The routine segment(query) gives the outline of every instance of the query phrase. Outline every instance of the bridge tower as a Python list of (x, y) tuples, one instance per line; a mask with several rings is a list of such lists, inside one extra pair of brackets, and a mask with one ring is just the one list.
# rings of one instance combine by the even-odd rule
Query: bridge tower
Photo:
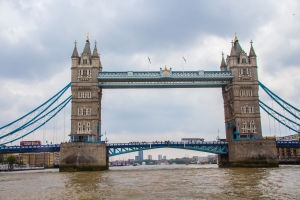
[(251, 40), (251, 45), (249, 55), (243, 50), (236, 35), (232, 44), (230, 56), (227, 56), (226, 63), (223, 54), (220, 68), (222, 71), (227, 70), (232, 71), (233, 77), (232, 81), (226, 86), (222, 88), (222, 93), (224, 105), (226, 137), (228, 144), (228, 155), (219, 157), (219, 166), (249, 166), (251, 167), (262, 166), (266, 167), (271, 166), (278, 165), (276, 154), (276, 146), (275, 141), (262, 140), (262, 135), (261, 122), (258, 91), (259, 87), (258, 83), (257, 62), (256, 56)]
[(84, 50), (80, 56), (78, 53), (76, 40), (72, 56), (71, 79), (72, 102), (71, 119), (71, 125), (70, 142), (62, 144), (60, 152), (61, 159), (60, 166), (60, 171), (75, 171), (88, 170), (90, 171), (108, 169), (108, 161), (105, 143), (101, 141), (101, 104), (102, 90), (98, 85), (97, 77), (99, 72), (102, 71), (102, 66), (98, 52), (96, 42), (92, 54), (91, 52), (89, 36), (87, 36)]
[(83, 52), (80, 57), (78, 54), (77, 49), (76, 43), (72, 56), (71, 79), (72, 102), (71, 125), (71, 135), (70, 133), (71, 141), (74, 142), (95, 141), (100, 139), (101, 111), (100, 113), (101, 105), (101, 99), (102, 91), (99, 89), (97, 77), (99, 72), (102, 71), (102, 67), (99, 55), (97, 50), (96, 41), (94, 46), (93, 54), (91, 54), (89, 38), (87, 37), (85, 46)]

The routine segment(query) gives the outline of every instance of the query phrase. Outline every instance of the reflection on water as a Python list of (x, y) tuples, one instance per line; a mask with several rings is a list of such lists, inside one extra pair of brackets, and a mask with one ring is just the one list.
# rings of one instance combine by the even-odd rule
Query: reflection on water
[(214, 165), (163, 165), (159, 166), (134, 166), (112, 167), (109, 171), (96, 172), (59, 173), (58, 170), (45, 170), (21, 172), (4, 172), (0, 173), (0, 199), (20, 199), (24, 200), (29, 199), (138, 199), (299, 199), (300, 194), (298, 177), (300, 177), (300, 166), (282, 166), (278, 168), (271, 169), (265, 168), (245, 168), (221, 169)]

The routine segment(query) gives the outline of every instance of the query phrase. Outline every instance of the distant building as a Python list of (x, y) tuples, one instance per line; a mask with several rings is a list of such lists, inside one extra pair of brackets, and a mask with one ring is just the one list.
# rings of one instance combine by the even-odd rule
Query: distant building
[(158, 159), (159, 161), (162, 160), (162, 155), (158, 155)]
[(128, 159), (127, 163), (131, 165), (134, 163), (134, 159)]
[(135, 160), (138, 161), (139, 160), (139, 156), (135, 156)]
[(138, 154), (139, 160), (144, 160), (143, 155), (143, 151), (139, 151)]
[(168, 158), (165, 156), (163, 156), (163, 160), (166, 160)]
[(152, 155), (148, 155), (148, 160), (152, 160)]
[(11, 155), (12, 155), (16, 156), (17, 159), (17, 163), (22, 163), (25, 165), (34, 166), (38, 166), (53, 167), (53, 165), (57, 165), (59, 164), (60, 156), (60, 152), (46, 152), (42, 153), (29, 153), (11, 154), (4, 154), (4, 159), (6, 160), (7, 157)]
[(199, 163), (206, 162), (207, 162), (207, 157), (198, 157), (198, 161)]
[(207, 155), (207, 161), (209, 162), (213, 162), (215, 159), (215, 155)]

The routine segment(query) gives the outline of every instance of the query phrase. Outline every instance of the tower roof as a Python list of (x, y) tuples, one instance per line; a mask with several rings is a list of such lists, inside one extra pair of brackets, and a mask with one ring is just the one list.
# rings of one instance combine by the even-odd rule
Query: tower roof
[(84, 48), (83, 53), (84, 54), (85, 53), (89, 55), (90, 57), (91, 55), (90, 44), (88, 40), (87, 41)]
[(233, 40), (232, 42), (232, 46), (230, 56), (236, 56), (235, 47), (234, 49)]
[(222, 69), (223, 68), (227, 68), (226, 62), (225, 61), (223, 51), (222, 54), (222, 58), (220, 68)]
[(97, 42), (95, 40), (95, 47), (94, 48), (92, 57), (97, 57), (98, 59), (99, 55), (97, 49), (97, 45), (96, 47)]
[(235, 33), (235, 35), (233, 45), (232, 47), (230, 56), (240, 56), (241, 53), (244, 52), (239, 43), (238, 37), (236, 35)]
[(88, 32), (86, 39), (86, 43), (82, 54), (88, 54), (89, 58), (91, 58), (91, 53), (89, 39), (89, 34)]
[(72, 56), (71, 55), (72, 58), (79, 57), (77, 49), (77, 44), (76, 46), (77, 43), (75, 39), (75, 45)]
[(251, 45), (249, 55), (250, 56), (256, 57), (256, 55), (253, 47), (252, 44), (253, 43), (251, 39), (251, 43), (250, 41)]

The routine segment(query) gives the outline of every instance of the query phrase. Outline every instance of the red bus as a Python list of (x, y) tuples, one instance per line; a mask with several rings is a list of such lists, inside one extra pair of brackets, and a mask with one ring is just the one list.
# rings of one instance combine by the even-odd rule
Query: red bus
[(37, 140), (35, 141), (22, 141), (20, 142), (20, 146), (35, 146), (42, 145), (41, 141)]

